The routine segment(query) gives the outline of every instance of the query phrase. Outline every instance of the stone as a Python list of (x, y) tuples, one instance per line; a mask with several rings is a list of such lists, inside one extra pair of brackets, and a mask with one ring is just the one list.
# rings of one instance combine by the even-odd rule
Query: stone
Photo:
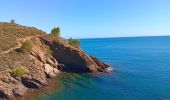
[(60, 72), (56, 67), (55, 69), (54, 67), (53, 72), (56, 74), (60, 73)]
[(54, 72), (54, 68), (48, 64), (44, 64), (44, 70), (46, 74), (49, 78), (52, 78), (56, 76), (56, 74)]
[(20, 96), (20, 97), (25, 95), (28, 89), (22, 84), (20, 83), (14, 87), (13, 92), (16, 97)]
[(12, 86), (10, 84), (2, 82), (0, 82), (0, 97), (3, 98), (8, 98), (8, 99), (13, 97), (13, 95)]
[(46, 61), (46, 63), (51, 65), (56, 68), (57, 68), (58, 64), (58, 63), (55, 59), (54, 61), (54, 57), (52, 61), (52, 58), (47, 58)]
[(28, 82), (28, 87), (30, 85), (31, 86), (32, 84), (33, 88), (35, 85), (36, 89), (38, 87), (39, 89), (39, 87), (47, 85), (46, 75), (44, 71), (43, 64), (37, 61), (35, 61), (35, 63), (30, 66), (29, 67), (29, 72), (30, 72), (28, 77), (21, 78), (24, 79), (25, 82), (24, 83)]
[(41, 61), (41, 62), (46, 63), (46, 58), (43, 52), (36, 47), (35, 47), (31, 50), (34, 50), (30, 53)]

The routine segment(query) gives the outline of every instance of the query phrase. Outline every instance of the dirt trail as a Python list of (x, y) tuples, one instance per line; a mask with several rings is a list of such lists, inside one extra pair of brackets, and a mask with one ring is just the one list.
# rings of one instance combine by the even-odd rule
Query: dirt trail
[(35, 36), (27, 36), (24, 38), (16, 38), (17, 45), (16, 46), (9, 49), (0, 53), (0, 55), (6, 54), (16, 49), (21, 47), (22, 44), (20, 43), (25, 41), (28, 40), (29, 40), (33, 38), (41, 36), (42, 35), (37, 35)]

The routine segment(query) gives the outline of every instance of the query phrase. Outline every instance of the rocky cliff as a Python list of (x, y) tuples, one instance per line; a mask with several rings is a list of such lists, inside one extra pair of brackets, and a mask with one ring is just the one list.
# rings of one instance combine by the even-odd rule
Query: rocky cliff
[[(60, 38), (57, 39), (53, 38), (44, 32), (35, 28), (22, 26), (21, 25), (6, 23), (0, 23), (0, 44), (1, 42), (0, 49), (0, 98), (7, 98), (11, 99), (11, 98), (24, 96), (29, 89), (37, 89), (47, 85), (48, 84), (47, 79), (48, 78), (52, 78), (63, 72), (70, 72), (83, 73), (81, 72), (93, 73), (106, 72), (109, 70), (110, 66), (93, 57), (88, 55), (81, 50), (80, 48), (76, 48), (68, 44), (67, 40)], [(32, 43), (32, 47), (30, 51), (26, 52), (22, 52), (22, 43), (26, 41), (30, 41)]]

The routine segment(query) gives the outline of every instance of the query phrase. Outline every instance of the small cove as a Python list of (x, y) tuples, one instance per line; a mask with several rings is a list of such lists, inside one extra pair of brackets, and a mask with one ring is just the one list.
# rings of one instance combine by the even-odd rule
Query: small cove
[(68, 73), (61, 76), (56, 79), (60, 84), (58, 88), (52, 92), (41, 95), (34, 98), (37, 100), (53, 100), (111, 100), (165, 100), (170, 99), (170, 61), (170, 37), (166, 36), (162, 37), (144, 37), (122, 38), (115, 38), (93, 39), (81, 39), (81, 48), (87, 53), (94, 56), (111, 65), (115, 71), (107, 74), (96, 75), (92, 75), (81, 73), (83, 74)]

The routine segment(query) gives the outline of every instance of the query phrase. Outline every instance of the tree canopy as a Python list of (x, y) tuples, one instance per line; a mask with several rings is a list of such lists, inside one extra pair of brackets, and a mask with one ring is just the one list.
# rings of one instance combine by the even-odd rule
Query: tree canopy
[(11, 19), (10, 23), (14, 24), (15, 22), (15, 20), (13, 19)]
[(58, 27), (54, 27), (51, 31), (51, 35), (52, 35), (57, 38), (60, 37), (60, 28)]

